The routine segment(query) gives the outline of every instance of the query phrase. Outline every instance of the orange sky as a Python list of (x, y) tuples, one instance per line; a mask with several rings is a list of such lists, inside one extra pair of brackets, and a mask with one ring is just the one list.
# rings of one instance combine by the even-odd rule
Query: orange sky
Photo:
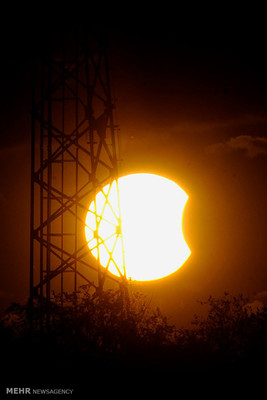
[[(117, 99), (117, 115), (121, 130), (121, 140), (122, 172), (154, 172), (175, 180), (189, 195), (184, 217), (184, 232), (192, 253), (191, 257), (176, 274), (152, 284), (141, 285), (142, 289), (180, 322), (186, 320), (192, 311), (196, 300), (201, 300), (211, 294), (217, 295), (226, 290), (252, 295), (267, 289), (266, 260), (266, 173), (267, 169), (266, 64), (262, 55), (261, 35), (254, 31), (254, 37), (242, 25), (235, 31), (220, 27), (212, 33), (192, 29), (191, 34), (173, 25), (166, 24), (164, 31), (152, 23), (139, 25), (137, 29), (130, 25), (124, 24), (110, 32), (110, 43), (114, 92)], [(29, 158), (30, 130), (30, 68), (31, 42), (24, 40), (32, 37), (29, 31), (25, 31), (21, 38), (15, 40), (15, 34), (9, 35), (9, 41), (2, 39), (7, 61), (2, 67), (1, 109), (0, 180), (1, 230), (0, 253), (1, 282), (0, 287), (0, 302), (4, 304), (27, 296), (29, 256), (29, 194), (30, 162)], [(19, 61), (15, 54), (13, 45), (18, 46)]]

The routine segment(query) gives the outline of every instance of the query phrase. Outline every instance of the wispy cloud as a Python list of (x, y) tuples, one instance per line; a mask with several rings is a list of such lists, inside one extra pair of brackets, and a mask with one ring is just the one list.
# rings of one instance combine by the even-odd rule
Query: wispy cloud
[(260, 155), (264, 155), (267, 156), (267, 138), (258, 136), (255, 137), (247, 135), (242, 135), (233, 137), (223, 142), (217, 143), (211, 145), (206, 148), (206, 152), (210, 154), (225, 151), (235, 151), (239, 150), (243, 151), (246, 156), (250, 158), (254, 158)]
[(267, 290), (265, 290), (260, 292), (259, 292), (254, 296), (255, 300), (261, 301), (264, 305), (266, 308), (267, 304)]

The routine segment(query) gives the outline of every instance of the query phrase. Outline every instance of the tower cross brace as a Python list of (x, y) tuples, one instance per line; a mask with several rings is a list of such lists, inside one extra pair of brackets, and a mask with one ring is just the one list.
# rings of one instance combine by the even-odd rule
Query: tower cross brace
[[(77, 30), (74, 34), (61, 34), (49, 41), (40, 58), (35, 60), (33, 84), (32, 109), (31, 186), (31, 231), (30, 258), (30, 297), (50, 300), (53, 293), (59, 293), (63, 299), (64, 292), (77, 291), (79, 287), (84, 284), (101, 291), (107, 281), (122, 284), (126, 283), (125, 265), (117, 265), (113, 255), (113, 248), (106, 248), (109, 259), (118, 270), (118, 277), (109, 273), (108, 266), (101, 265), (100, 246), (105, 246), (98, 234), (99, 223), (103, 217), (103, 208), (110, 206), (108, 195), (102, 188), (115, 182), (117, 193), (117, 200), (119, 206), (118, 173), (118, 127), (114, 120), (115, 107), (111, 92), (107, 51), (105, 44), (102, 40), (97, 40), (84, 31)], [(90, 203), (90, 211), (94, 216), (95, 226), (87, 228), (92, 230), (91, 248), (95, 249), (95, 257), (89, 250), (85, 235), (86, 217)], [(123, 244), (120, 226), (120, 210), (118, 206), (113, 239)], [(100, 211), (96, 200), (96, 194), (102, 191), (106, 203)]]

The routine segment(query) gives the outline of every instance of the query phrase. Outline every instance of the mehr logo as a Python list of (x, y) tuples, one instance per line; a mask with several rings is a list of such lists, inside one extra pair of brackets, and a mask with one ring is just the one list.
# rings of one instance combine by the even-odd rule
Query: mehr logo
[(17, 388), (6, 388), (6, 394), (31, 394), (31, 389), (29, 388), (21, 388), (15, 387)]
[(22, 395), (29, 394), (35, 394), (60, 395), (72, 395), (73, 391), (73, 389), (65, 389), (61, 388), (55, 389), (46, 389), (36, 388), (38, 389), (24, 388), (15, 387), (13, 388), (6, 388), (6, 394), (12, 394), (10, 395), (17, 394), (24, 394)]

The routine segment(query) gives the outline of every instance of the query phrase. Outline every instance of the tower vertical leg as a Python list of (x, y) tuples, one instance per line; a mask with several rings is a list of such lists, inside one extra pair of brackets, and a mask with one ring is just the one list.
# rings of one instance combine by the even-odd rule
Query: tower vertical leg
[[(101, 238), (97, 235), (100, 218), (95, 200), (97, 192), (118, 178), (118, 147), (114, 117), (114, 103), (112, 97), (109, 77), (108, 60), (104, 44), (92, 37), (86, 32), (79, 30), (71, 34), (66, 32), (60, 37), (50, 43), (49, 51), (45, 52), (43, 59), (37, 60), (33, 89), (32, 122), (31, 183), (31, 226), (30, 297), (38, 297), (41, 302), (48, 301), (58, 294), (63, 305), (64, 292), (76, 292), (80, 284), (87, 284), (97, 290), (102, 290), (107, 279), (120, 284), (122, 278), (113, 276), (101, 265), (100, 254)], [(89, 205), (95, 201), (95, 232), (97, 244), (97, 258), (90, 253), (85, 235), (85, 221)], [(118, 216), (118, 227), (120, 224), (120, 216)], [(121, 275), (125, 277), (125, 269)]]

